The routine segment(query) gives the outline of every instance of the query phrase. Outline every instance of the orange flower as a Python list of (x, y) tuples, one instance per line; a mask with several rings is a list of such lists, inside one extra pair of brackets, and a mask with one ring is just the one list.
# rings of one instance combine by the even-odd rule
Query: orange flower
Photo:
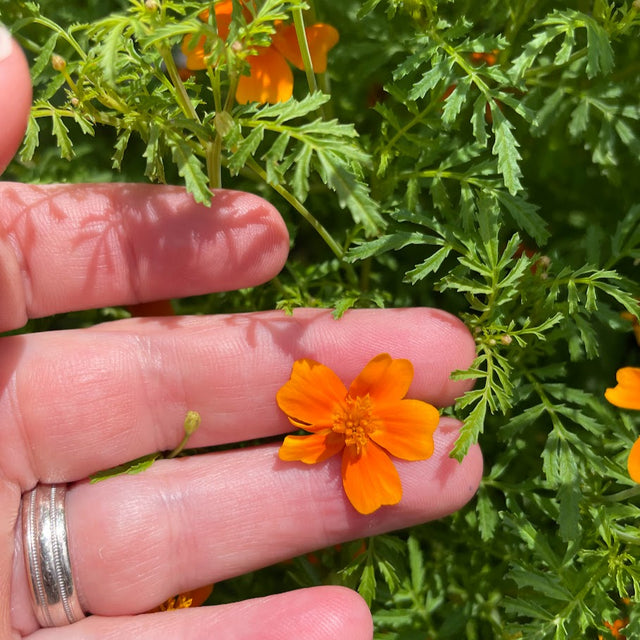
[(406, 460), (422, 460), (430, 457), (434, 449), (433, 434), (439, 422), (439, 410), (426, 402), (405, 398), (413, 377), (413, 365), (406, 359), (393, 359), (387, 354), (380, 354), (370, 361), (347, 389), (335, 373), (324, 365), (309, 359), (298, 360), (294, 363), (290, 380), (277, 393), (277, 403), (295, 427), (308, 431), (311, 435), (287, 436), (279, 451), (279, 457), (286, 461), (299, 461), (309, 464), (321, 462), (338, 453), (342, 453), (342, 480), (345, 493), (356, 510), (363, 514), (370, 514), (381, 506), (399, 503), (402, 496), (400, 478), (389, 455)]
[[(605, 398), (611, 403), (619, 407), (623, 408), (640, 410), (640, 368), (627, 367), (618, 370), (616, 377), (617, 383), (616, 387), (608, 388), (605, 392)], [(629, 474), (634, 481), (640, 483), (640, 437), (635, 442), (630, 453), (627, 464)]]
[[(280, 22), (275, 24), (275, 32), (270, 46), (257, 48), (256, 53), (248, 58), (249, 74), (240, 77), (236, 91), (236, 101), (242, 104), (253, 101), (261, 103), (274, 103), (283, 102), (291, 98), (293, 91), (293, 74), (287, 61), (300, 69), (305, 69), (294, 26)], [(339, 36), (337, 30), (330, 25), (318, 23), (305, 28), (306, 36), (310, 52), (313, 70), (317, 73), (326, 72), (328, 51), (338, 42)], [(206, 39), (203, 35), (195, 47), (191, 46), (191, 36), (186, 36), (182, 44), (182, 51), (186, 57), (186, 68), (192, 70), (205, 69), (209, 63), (205, 50)], [(223, 41), (228, 37), (233, 5), (232, 0), (223, 0), (214, 6), (218, 34)], [(205, 10), (199, 17), (204, 20), (208, 20), (209, 12)], [(245, 9), (245, 19), (250, 20), (252, 15)]]
[[(612, 638), (621, 640), (625, 640), (626, 636), (623, 635), (619, 632), (627, 625), (629, 621), (621, 619), (616, 619), (612, 624), (604, 620), (604, 625), (610, 630)], [(599, 640), (603, 640), (603, 635), (598, 635)]]
[(213, 584), (202, 587), (182, 593), (168, 599), (150, 612), (167, 611), (178, 609), (195, 607), (200, 606), (206, 601), (213, 591), (214, 586)]

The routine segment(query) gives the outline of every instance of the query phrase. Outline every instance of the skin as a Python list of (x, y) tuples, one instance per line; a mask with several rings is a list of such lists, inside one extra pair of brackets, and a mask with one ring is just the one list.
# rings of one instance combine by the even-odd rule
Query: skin
[[(372, 356), (384, 351), (413, 361), (416, 373), (409, 395), (445, 407), (468, 387), (448, 379), (452, 370), (470, 365), (475, 343), (461, 322), (442, 311), (426, 309), (365, 310), (351, 312), (338, 322), (325, 310), (298, 310), (291, 317), (278, 312), (202, 317), (141, 318), (112, 322), (91, 328), (1, 338), (0, 377), (0, 576), (11, 576), (0, 581), (0, 638), (42, 640), (157, 638), (296, 639), (369, 640), (372, 636), (371, 616), (361, 597), (349, 590), (328, 585), (228, 605), (150, 614), (141, 614), (175, 593), (235, 576), (327, 545), (422, 523), (453, 513), (474, 496), (482, 474), (482, 457), (476, 446), (460, 464), (448, 457), (460, 424), (445, 418), (436, 432), (434, 456), (424, 462), (397, 462), (405, 493), (400, 503), (363, 517), (352, 508), (341, 491), (339, 459), (312, 466), (278, 461), (276, 444), (159, 462), (140, 475), (119, 477), (90, 486), (87, 475), (154, 451), (171, 449), (180, 441), (185, 411), (199, 410), (203, 422), (189, 446), (212, 445), (287, 433), (291, 427), (274, 402), (277, 390), (288, 379), (294, 359), (308, 356), (331, 367), (348, 384)], [(181, 188), (156, 185), (22, 185), (0, 181), (0, 331), (20, 327), (28, 318), (99, 306), (136, 303), (255, 285), (276, 276), (287, 258), (288, 238), (283, 222), (274, 207), (253, 195), (219, 191), (210, 209), (195, 204)], [(32, 614), (22, 553), (20, 498), (38, 482), (66, 482), (70, 554), (82, 607), (95, 614), (69, 627), (41, 630)], [(31, 97), (27, 64), (15, 42), (11, 54), (0, 62), (0, 121), (9, 134), (0, 136), (0, 169), (6, 166), (22, 139)]]

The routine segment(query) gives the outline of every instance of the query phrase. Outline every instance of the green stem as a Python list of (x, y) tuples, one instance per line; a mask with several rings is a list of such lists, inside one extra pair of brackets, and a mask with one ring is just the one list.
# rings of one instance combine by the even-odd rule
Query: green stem
[(640, 495), (640, 486), (636, 486), (610, 495), (599, 497), (598, 502), (609, 502), (607, 503), (616, 502), (625, 502)]
[(222, 188), (221, 158), (222, 146), (222, 136), (217, 132), (214, 141), (207, 143), (206, 150), (206, 163), (209, 182), (209, 185), (212, 190)]
[(166, 46), (158, 46), (158, 49), (164, 62), (171, 81), (176, 91), (177, 102), (186, 117), (200, 124), (200, 119), (190, 99), (178, 72), (171, 52)]
[(170, 459), (175, 458), (183, 451), (190, 437), (190, 434), (185, 434), (180, 442), (175, 449), (173, 449), (170, 453), (166, 455), (166, 459)]
[(304, 19), (302, 13), (302, 9), (292, 9), (293, 19), (299, 46), (310, 92), (313, 93), (318, 90), (312, 61), (305, 30)]
[(264, 182), (270, 186), (300, 213), (305, 220), (311, 225), (322, 238), (337, 258), (342, 262), (344, 258), (345, 253), (343, 249), (330, 234), (327, 230), (296, 197), (280, 185), (271, 183), (267, 179), (266, 173), (253, 158), (249, 158), (247, 164)]

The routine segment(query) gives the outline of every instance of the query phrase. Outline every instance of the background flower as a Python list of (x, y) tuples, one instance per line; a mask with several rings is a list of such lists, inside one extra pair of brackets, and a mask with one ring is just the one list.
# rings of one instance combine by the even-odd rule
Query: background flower
[[(288, 62), (300, 69), (304, 69), (303, 59), (294, 25), (280, 21), (275, 24), (275, 32), (270, 46), (255, 48), (255, 55), (249, 55), (246, 60), (249, 66), (249, 75), (244, 74), (239, 78), (235, 96), (238, 103), (244, 104), (248, 102), (271, 103), (284, 102), (291, 98), (293, 93), (294, 77)], [(314, 72), (319, 73), (325, 72), (327, 67), (327, 54), (339, 40), (339, 35), (336, 29), (330, 25), (318, 23), (304, 28)], [(203, 70), (211, 63), (207, 60), (206, 37), (202, 35), (196, 45), (192, 47), (191, 36), (186, 36), (183, 41), (182, 50), (186, 57), (185, 66), (190, 70)], [(216, 4), (214, 9), (219, 37), (225, 41), (228, 37), (233, 5), (232, 0), (226, 0)], [(206, 11), (200, 14), (201, 20), (207, 20), (210, 12)], [(245, 10), (245, 18), (250, 22), (251, 14)]]
[[(640, 368), (626, 367), (618, 370), (616, 375), (617, 383), (616, 387), (608, 388), (605, 392), (605, 396), (608, 401), (617, 406), (623, 408), (640, 410)], [(640, 437), (635, 442), (631, 449), (627, 464), (629, 474), (634, 481), (640, 483)]]

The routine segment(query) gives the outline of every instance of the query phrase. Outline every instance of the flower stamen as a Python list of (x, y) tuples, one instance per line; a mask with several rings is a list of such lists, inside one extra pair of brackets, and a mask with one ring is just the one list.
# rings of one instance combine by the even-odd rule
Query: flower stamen
[(345, 446), (355, 446), (357, 455), (361, 454), (368, 441), (370, 433), (374, 430), (373, 411), (373, 405), (369, 394), (359, 397), (346, 396), (345, 405), (338, 408), (333, 416), (333, 424), (332, 429), (335, 433), (344, 434), (345, 438)]

